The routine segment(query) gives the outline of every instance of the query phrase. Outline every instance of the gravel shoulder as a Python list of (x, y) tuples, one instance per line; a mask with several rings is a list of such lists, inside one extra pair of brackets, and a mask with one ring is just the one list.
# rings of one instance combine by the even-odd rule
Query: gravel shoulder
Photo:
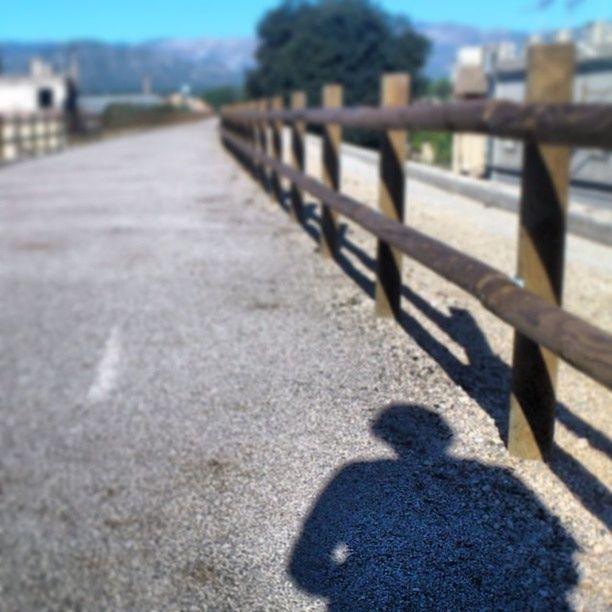
[[(416, 266), (406, 263), (406, 314), (401, 324), (373, 319), (371, 240), (351, 226), (341, 267), (317, 256), (315, 209), (305, 232), (262, 192), (220, 147), (214, 121), (128, 136), (3, 169), (0, 173), (0, 304), (2, 417), (0, 471), (0, 596), (3, 609), (215, 609), (526, 609), (607, 609), (611, 604), (609, 515), (609, 397), (564, 367), (557, 457), (551, 466), (513, 460), (502, 445), (510, 332), (458, 290)], [(512, 214), (482, 209), (477, 225), (466, 212), (480, 209), (457, 198), (456, 207), (426, 186), (413, 185), (409, 193), (412, 223), (466, 249), (485, 249), (489, 262), (512, 269)], [(570, 241), (568, 307), (608, 328), (610, 286), (607, 251)], [(346, 190), (374, 203), (376, 194), (368, 168), (345, 163)], [(316, 173), (317, 153), (310, 150), (309, 170)]]

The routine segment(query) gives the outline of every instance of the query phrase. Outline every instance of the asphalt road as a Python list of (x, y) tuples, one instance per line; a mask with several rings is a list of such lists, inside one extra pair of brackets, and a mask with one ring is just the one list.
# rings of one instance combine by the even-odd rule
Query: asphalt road
[[(1, 302), (0, 609), (7, 610), (55, 609), (117, 610), (350, 609), (563, 609), (571, 601), (606, 606), (596, 587), (579, 593), (573, 560), (579, 545), (568, 521), (563, 522), (551, 511), (545, 493), (532, 491), (506, 452), (493, 418), (458, 384), (450, 366), (440, 367), (427, 332), (373, 319), (368, 277), (351, 258), (338, 267), (313, 254), (317, 244), (261, 192), (220, 147), (213, 121), (127, 136), (0, 170), (1, 258)], [(563, 487), (557, 485), (547, 496), (563, 500)], [(534, 466), (529, 474), (546, 478), (546, 467)], [(439, 293), (430, 304), (441, 309)]]

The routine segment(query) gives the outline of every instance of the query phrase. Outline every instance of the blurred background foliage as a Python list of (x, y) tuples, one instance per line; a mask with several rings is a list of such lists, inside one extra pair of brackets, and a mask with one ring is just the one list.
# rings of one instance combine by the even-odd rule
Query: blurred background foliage
[(380, 77), (384, 72), (400, 71), (412, 74), (414, 95), (425, 90), (425, 82), (420, 73), (427, 57), (430, 45), (428, 40), (413, 29), (409, 20), (404, 17), (390, 15), (368, 0), (321, 0), (314, 2), (299, 0), (288, 0), (265, 15), (258, 27), (259, 44), (256, 54), (257, 65), (247, 76), (246, 88), (249, 97), (254, 98), (288, 94), (296, 89), (306, 91), (310, 105), (319, 105), (322, 85), (330, 83), (341, 83), (344, 87), (346, 105), (378, 103)]
[(151, 127), (167, 125), (175, 122), (192, 121), (197, 118), (191, 112), (168, 105), (156, 106), (143, 106), (135, 104), (127, 104), (115, 103), (108, 106), (103, 112), (100, 119), (101, 123), (100, 127), (105, 130), (119, 130), (143, 127)]
[[(306, 92), (309, 106), (320, 106), (322, 86), (338, 82), (344, 86), (344, 105), (377, 105), (379, 101), (381, 76), (387, 72), (408, 72), (411, 76), (411, 99), (446, 100), (451, 97), (451, 83), (445, 78), (428, 81), (421, 72), (430, 50), (430, 41), (414, 30), (408, 18), (387, 13), (371, 0), (286, 0), (263, 17), (258, 26), (258, 47), (256, 53), (256, 66), (248, 73), (244, 90), (237, 87), (222, 87), (205, 91), (202, 97), (214, 108), (242, 100), (282, 95), (287, 103), (291, 92), (301, 90)], [(451, 156), (451, 140), (448, 134), (418, 132), (411, 135), (411, 151), (420, 158), (425, 150), (436, 164), (449, 165)], [(380, 135), (369, 131), (345, 130), (343, 136), (346, 141), (363, 146), (378, 147)]]
[(243, 87), (228, 85), (207, 89), (202, 93), (201, 98), (215, 110), (219, 110), (221, 106), (238, 102), (245, 99), (245, 92)]
[[(432, 163), (439, 166), (450, 168), (452, 159), (452, 133), (448, 132), (435, 132), (415, 131), (410, 134), (410, 156), (426, 163)], [(429, 146), (429, 151), (426, 150)]]
[[(288, 0), (264, 16), (257, 29), (259, 41), (256, 54), (257, 66), (247, 74), (246, 87), (248, 97), (255, 98), (282, 95), (286, 98), (294, 90), (305, 90), (309, 106), (318, 106), (321, 102), (321, 88), (328, 83), (341, 83), (344, 87), (344, 105), (378, 104), (382, 73), (396, 71), (409, 72), (412, 77), (413, 96), (425, 91), (426, 83), (420, 72), (426, 60), (430, 45), (428, 40), (413, 29), (408, 18), (388, 14), (369, 0), (320, 0), (313, 2), (302, 0)], [(378, 136), (369, 132), (346, 130), (344, 139), (361, 145), (374, 146), (378, 145)]]

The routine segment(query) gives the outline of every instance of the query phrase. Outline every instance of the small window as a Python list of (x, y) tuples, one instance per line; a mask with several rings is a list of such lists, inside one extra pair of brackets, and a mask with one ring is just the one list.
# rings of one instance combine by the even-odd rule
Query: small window
[(52, 89), (48, 88), (42, 88), (38, 90), (38, 107), (41, 109), (47, 109), (53, 107), (53, 93)]

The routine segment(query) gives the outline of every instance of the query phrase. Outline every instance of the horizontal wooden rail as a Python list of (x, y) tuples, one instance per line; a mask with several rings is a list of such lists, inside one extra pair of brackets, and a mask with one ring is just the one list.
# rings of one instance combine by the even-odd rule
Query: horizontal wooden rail
[[(340, 212), (378, 236), (377, 265), (377, 315), (399, 313), (402, 253), (408, 255), (480, 299), (485, 307), (515, 328), (507, 446), (512, 455), (533, 459), (547, 459), (553, 447), (558, 356), (610, 388), (612, 380), (612, 336), (561, 310), (564, 267), (571, 147), (593, 147), (612, 150), (612, 105), (571, 104), (576, 61), (574, 44), (566, 43), (531, 46), (528, 53), (526, 91), (524, 104), (494, 100), (406, 106), (405, 92), (408, 74), (382, 74), (380, 107), (344, 107), (327, 101), (328, 84), (322, 90), (323, 108), (298, 107), (288, 111), (242, 103), (223, 108), (221, 115), (226, 144), (247, 169), (271, 167), (275, 176), (290, 178), (292, 188), (308, 191), (321, 200), (322, 217), (335, 218)], [(520, 140), (524, 145), (524, 153), (518, 235), (517, 274), (515, 279), (399, 223), (404, 203), (405, 176), (402, 152), (410, 130), (479, 133)], [(241, 146), (254, 142), (253, 134), (286, 121), (292, 129), (292, 146), (303, 147), (303, 135), (295, 133), (295, 125), (319, 125), (324, 136), (333, 129), (340, 135), (343, 127), (380, 131), (379, 206), (383, 216), (339, 193), (341, 166), (337, 138), (331, 148), (327, 137), (322, 139), (322, 184), (304, 175), (304, 168), (295, 162), (293, 168), (284, 166), (282, 152)], [(379, 308), (379, 285), (381, 302), (391, 307)], [(328, 180), (332, 168), (335, 181)], [(391, 82), (395, 93), (390, 101)]]
[(6, 111), (0, 112), (0, 118), (7, 121), (25, 122), (34, 121), (43, 121), (64, 119), (64, 113), (56, 110), (47, 110), (45, 111), (26, 112), (12, 111)]
[(222, 116), (225, 121), (238, 124), (248, 124), (265, 121), (304, 122), (311, 125), (337, 124), (345, 127), (378, 130), (398, 129), (482, 133), (504, 138), (521, 140), (530, 139), (546, 144), (555, 144), (577, 147), (612, 148), (612, 104), (543, 104), (531, 103), (523, 104), (497, 100), (437, 104), (423, 103), (391, 108), (387, 107), (318, 108), (271, 111), (222, 110)]
[(605, 332), (518, 286), (507, 275), (420, 232), (390, 219), (367, 206), (328, 187), (282, 162), (256, 149), (226, 129), (221, 129), (221, 136), (226, 143), (252, 162), (265, 165), (279, 175), (284, 177), (342, 215), (352, 220), (379, 238), (461, 288), (479, 300), (489, 311), (538, 344), (548, 349), (573, 366), (612, 390), (612, 335)]

